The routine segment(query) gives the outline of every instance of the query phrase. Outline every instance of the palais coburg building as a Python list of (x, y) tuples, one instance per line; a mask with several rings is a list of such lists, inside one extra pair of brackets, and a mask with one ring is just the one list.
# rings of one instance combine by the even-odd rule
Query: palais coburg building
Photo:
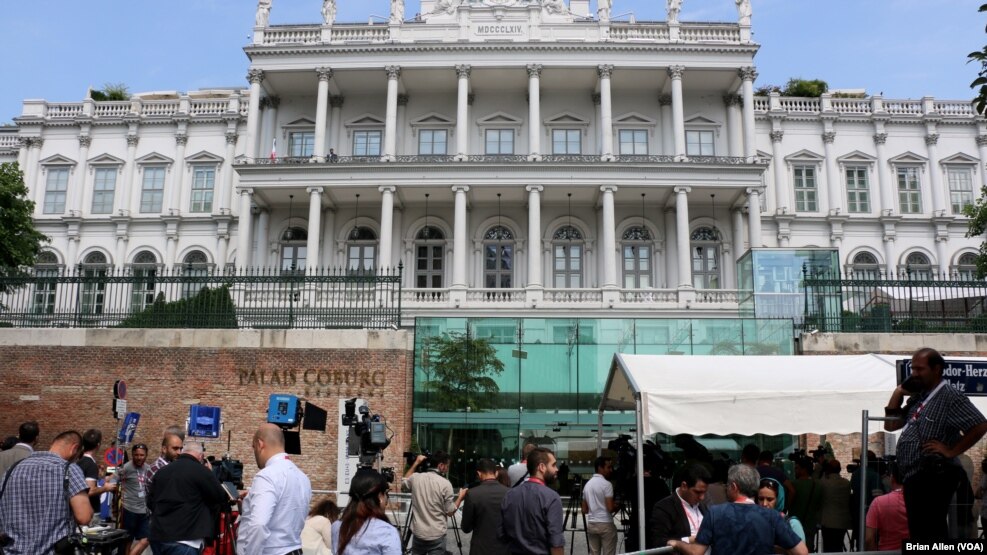
[(52, 239), (38, 263), (69, 268), (190, 267), (295, 270), (403, 268), (402, 304), (408, 315), (516, 316), (522, 314), (645, 315), (685, 313), (737, 315), (737, 258), (752, 247), (836, 247), (843, 272), (968, 275), (980, 239), (965, 238), (968, 219), (961, 214), (987, 180), (987, 125), (966, 100), (860, 98), (755, 96), (757, 73), (749, 3), (738, 0), (738, 20), (721, 23), (679, 22), (676, 8), (662, 22), (613, 21), (606, 5), (592, 15), (587, 0), (421, 0), (421, 14), (406, 19), (402, 0), (394, 0), (388, 24), (337, 23), (331, 0), (312, 25), (269, 25), (270, 0), (260, 0), (251, 44), (244, 47), (250, 64), (243, 89), (139, 94), (126, 102), (26, 100), (14, 126), (0, 129), (0, 161), (19, 161), (36, 208), (36, 225)]

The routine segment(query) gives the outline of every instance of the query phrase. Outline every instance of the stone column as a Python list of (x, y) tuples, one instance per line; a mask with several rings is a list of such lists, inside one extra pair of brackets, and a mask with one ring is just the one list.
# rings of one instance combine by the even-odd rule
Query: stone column
[(529, 160), (540, 160), (541, 138), (540, 93), (540, 75), (542, 70), (542, 66), (538, 64), (531, 64), (526, 67), (529, 76), (528, 87), (528, 93), (529, 115), (528, 119), (529, 139)]
[(751, 248), (763, 247), (761, 228), (761, 214), (759, 192), (759, 188), (749, 188), (746, 190), (748, 198), (748, 214), (749, 240)]
[(744, 134), (743, 127), (743, 112), (742, 107), (743, 101), (741, 97), (735, 94), (729, 94), (722, 97), (727, 108), (728, 148), (728, 155), (732, 157), (739, 157), (743, 155)]
[(836, 132), (824, 132), (822, 136), (824, 145), (825, 164), (827, 177), (827, 204), (820, 203), (820, 210), (825, 206), (828, 207), (829, 214), (834, 215), (845, 213), (844, 204), (843, 200), (844, 196), (841, 192), (841, 177), (839, 173), (837, 164), (836, 157), (833, 151), (833, 146), (836, 136)]
[(40, 183), (40, 179), (41, 169), (39, 165), (40, 157), (40, 152), (44, 142), (44, 138), (39, 137), (26, 138), (28, 142), (27, 164), (21, 169), (24, 171), (29, 190), (29, 195), (32, 195), (35, 200), (35, 214), (43, 214), (45, 193), (45, 186)]
[(467, 268), (466, 260), (467, 256), (467, 201), (466, 194), (469, 190), (469, 186), (453, 186), (452, 190), (455, 195), (454, 213), (453, 248), (453, 279), (452, 288), (465, 290), (467, 286), (466, 274)]
[(600, 187), (602, 194), (602, 222), (600, 255), (603, 261), (603, 267), (604, 273), (602, 287), (606, 289), (618, 289), (616, 265), (616, 242), (615, 233), (616, 229), (614, 199), (614, 194), (617, 190), (616, 186), (605, 185)]
[(885, 268), (886, 276), (890, 279), (897, 274), (896, 266), (897, 256), (895, 245), (895, 237), (892, 235), (885, 234), (883, 243), (885, 260)]
[[(267, 96), (261, 100), (262, 119), (261, 129), (256, 143), (262, 148), (266, 145), (273, 145), (274, 140), (277, 135), (277, 113), (280, 102), (280, 98), (275, 96)], [(230, 198), (230, 205), (234, 204), (235, 200)], [(290, 146), (286, 144), (285, 147)]]
[(333, 255), (333, 246), (335, 239), (335, 217), (336, 213), (334, 208), (330, 208), (325, 211), (323, 230), (323, 251), (320, 256), (321, 266), (325, 268), (330, 269), (334, 267), (335, 261)]
[[(410, 96), (406, 94), (399, 94), (397, 101), (397, 120), (396, 145), (395, 155), (399, 155), (405, 152), (405, 130), (408, 129), (406, 113), (407, 113), (407, 106), (410, 100)], [(418, 154), (416, 146), (413, 154)]]
[[(27, 166), (28, 154), (31, 143), (31, 139), (21, 136), (18, 139), (18, 146), (19, 144), (17, 162), (19, 167), (23, 172)], [(31, 193), (35, 192), (32, 188)]]
[(661, 121), (661, 131), (662, 145), (660, 154), (670, 156), (674, 156), (674, 127), (672, 111), (672, 96), (669, 94), (663, 94), (659, 96), (659, 101)]
[(252, 69), (248, 71), (247, 78), (250, 84), (250, 93), (247, 123), (248, 130), (245, 153), (246, 157), (251, 158), (258, 158), (258, 150), (257, 146), (260, 132), (260, 107), (261, 84), (264, 78), (264, 71), (257, 69)]
[(396, 153), (397, 102), (398, 98), (399, 80), (401, 71), (399, 66), (387, 66), (385, 69), (388, 78), (387, 87), (386, 112), (385, 125), (384, 150), (381, 158), (385, 161), (393, 161)]
[(240, 206), (238, 216), (238, 244), (236, 260), (238, 270), (242, 271), (250, 268), (250, 255), (252, 248), (252, 215), (251, 211), (253, 188), (245, 188), (240, 190)]
[(226, 233), (218, 235), (217, 240), (217, 245), (216, 266), (217, 270), (221, 272), (225, 270), (228, 256), (229, 234)]
[(676, 231), (677, 225), (674, 208), (666, 206), (664, 210), (665, 250), (665, 271), (666, 273), (663, 288), (671, 288), (678, 284), (677, 256), (677, 236)]
[(936, 247), (938, 262), (938, 271), (940, 276), (945, 279), (950, 276), (950, 269), (948, 247), (949, 236), (936, 237)]
[(746, 67), (739, 70), (740, 76), (742, 80), (743, 112), (744, 157), (751, 161), (756, 155), (756, 145), (754, 103), (753, 84), (758, 75), (754, 67)]
[(471, 66), (467, 65), (457, 65), (456, 70), (458, 78), (457, 99), (456, 146), (456, 155), (458, 160), (465, 160), (469, 153), (469, 128), (468, 113), (469, 91), (469, 82), (471, 71)]
[[(314, 141), (314, 156), (317, 162), (324, 162), (327, 153), (326, 138), (326, 132), (328, 112), (329, 90), (329, 82), (332, 77), (333, 73), (331, 69), (327, 67), (316, 68), (318, 80), (315, 132)], [(311, 257), (311, 252), (307, 255)]]
[[(980, 187), (987, 186), (987, 135), (979, 135), (976, 139), (976, 145), (977, 143), (980, 159), (980, 163), (978, 164), (981, 181)], [(974, 187), (975, 191), (978, 187)]]
[(735, 209), (731, 210), (734, 246), (734, 253), (735, 251), (734, 261), (746, 252), (744, 236), (744, 229), (743, 214), (741, 209)]
[(676, 238), (678, 265), (678, 288), (693, 289), (692, 278), (689, 222), (688, 194), (692, 191), (690, 187), (675, 187), (674, 191), (676, 195)]
[(392, 257), (393, 224), (394, 210), (394, 195), (396, 188), (391, 186), (384, 186), (377, 189), (382, 193), (381, 210), (379, 248), (380, 249), (378, 267), (381, 270), (388, 270), (393, 266)]
[(925, 140), (929, 161), (929, 170), (933, 209), (933, 216), (938, 217), (943, 216), (950, 211), (946, 208), (952, 205), (947, 202), (942, 181), (942, 177), (938, 161), (938, 150), (937, 145), (939, 137), (939, 133), (931, 133), (926, 135)]
[(613, 65), (600, 65), (598, 68), (601, 102), (601, 121), (602, 159), (605, 161), (613, 160), (614, 156), (612, 112), (611, 77), (613, 69)]
[(71, 193), (71, 202), (68, 203), (68, 207), (72, 215), (78, 217), (82, 214), (85, 191), (86, 178), (88, 167), (89, 149), (91, 145), (91, 136), (87, 134), (79, 136), (78, 140), (79, 144), (78, 155), (79, 163)]
[(228, 204), (231, 199), (231, 192), (233, 188), (234, 174), (233, 163), (236, 156), (236, 145), (239, 137), (235, 131), (228, 131), (225, 133), (226, 145), (226, 155), (222, 165), (222, 177), (218, 200), (214, 198), (214, 202), (213, 213), (224, 214), (229, 214), (231, 208)]
[(306, 248), (306, 270), (310, 273), (315, 273), (320, 267), (320, 253), (322, 199), (323, 187), (310, 187), (305, 190), (309, 193), (309, 205), (308, 228)]
[(270, 264), (270, 213), (269, 209), (260, 209), (257, 219), (257, 235), (258, 241), (256, 257), (253, 261), (256, 268), (267, 268)]
[(329, 138), (330, 144), (328, 148), (334, 149), (334, 151), (338, 156), (341, 149), (342, 139), (340, 134), (342, 129), (341, 120), (341, 113), (344, 102), (344, 97), (340, 96), (331, 96), (329, 100), (331, 111), (329, 134)]
[[(183, 186), (185, 156), (188, 137), (186, 133), (176, 133), (175, 137), (176, 151), (176, 168), (172, 176), (169, 203), (169, 212), (173, 215), (180, 215), (182, 206), (181, 202)], [(222, 196), (219, 201), (222, 202)]]
[(80, 240), (80, 236), (76, 235), (74, 236), (69, 236), (65, 261), (66, 268), (74, 268), (77, 264), (78, 248)]
[(887, 158), (885, 145), (887, 138), (887, 133), (880, 132), (875, 134), (873, 138), (877, 157), (878, 189), (878, 193), (882, 216), (898, 213), (895, 207), (895, 196), (891, 188), (892, 186), (888, 173), (887, 164)]
[(685, 66), (670, 66), (667, 71), (671, 79), (673, 124), (673, 134), (674, 156), (679, 157), (685, 157), (686, 153), (686, 148), (684, 118), (684, 107), (682, 77), (685, 70)]
[(544, 187), (537, 185), (530, 185), (525, 187), (528, 194), (528, 234), (529, 238), (528, 261), (528, 279), (527, 288), (540, 288), (544, 287), (543, 274), (543, 269), (541, 257), (542, 253), (542, 238), (540, 197)]
[(772, 145), (773, 186), (772, 188), (775, 208), (779, 214), (787, 214), (790, 208), (791, 198), (787, 184), (787, 177), (785, 161), (782, 156), (781, 146), (785, 131), (777, 130), (770, 133)]
[(595, 120), (594, 124), (596, 144), (594, 151), (599, 154), (602, 154), (602, 99), (600, 93), (594, 93), (590, 96), (593, 103), (595, 111)]
[(139, 137), (135, 134), (129, 134), (126, 139), (128, 147), (124, 171), (123, 182), (119, 188), (120, 194), (116, 195), (117, 208), (116, 215), (122, 214), (121, 210), (126, 211), (123, 214), (129, 214), (131, 203), (132, 192), (136, 189), (139, 191), (140, 187), (134, 182), (136, 151), (139, 141)]

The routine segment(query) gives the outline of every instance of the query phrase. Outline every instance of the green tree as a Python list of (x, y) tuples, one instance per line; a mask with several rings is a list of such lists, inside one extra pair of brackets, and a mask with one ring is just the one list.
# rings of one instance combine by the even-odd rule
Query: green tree
[(100, 101), (124, 101), (130, 99), (129, 87), (123, 83), (105, 83), (102, 90), (90, 90), (90, 96), (93, 100)]
[[(968, 62), (976, 62), (980, 64), (980, 70), (976, 79), (971, 83), (971, 87), (977, 91), (974, 101), (978, 113), (984, 114), (987, 107), (987, 44), (982, 50), (971, 52), (968, 56)], [(978, 11), (983, 12), (987, 11), (987, 4), (982, 4)], [(985, 26), (985, 32), (987, 32), (987, 26)]]
[[(0, 167), (0, 278), (22, 275), (22, 267), (33, 265), (43, 243), (47, 242), (49, 238), (35, 229), (32, 216), (36, 204), (28, 198), (29, 191), (23, 181), (23, 174), (16, 163), (2, 163)], [(7, 292), (8, 286), (0, 280), (0, 293)]]
[(167, 302), (163, 293), (159, 293), (154, 302), (143, 310), (132, 315), (120, 323), (117, 327), (126, 328), (186, 328), (209, 329), (233, 329), (238, 328), (235, 307), (227, 285), (212, 289), (205, 287), (201, 288), (194, 297)]
[(438, 411), (460, 411), (477, 412), (491, 409), (496, 406), (499, 388), (493, 376), (502, 374), (504, 366), (497, 356), (496, 351), (488, 339), (476, 338), (468, 334), (452, 332), (428, 340), (427, 347), (430, 376), (424, 386), (432, 393), (434, 401), (432, 409)]
[[(981, 189), (981, 196), (972, 204), (964, 206), (963, 212), (970, 218), (966, 237), (978, 237), (982, 239), (987, 231), (987, 185)], [(976, 260), (976, 274), (978, 279), (987, 276), (987, 240), (981, 242)]]
[(819, 97), (828, 91), (828, 85), (825, 81), (817, 79), (812, 80), (808, 80), (800, 78), (791, 78), (782, 92), (782, 96), (797, 97)]

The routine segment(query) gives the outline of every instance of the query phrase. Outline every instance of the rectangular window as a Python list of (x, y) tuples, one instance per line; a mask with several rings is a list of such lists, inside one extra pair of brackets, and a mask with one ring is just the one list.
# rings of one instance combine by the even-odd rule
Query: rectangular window
[(514, 138), (515, 132), (511, 129), (488, 129), (485, 133), (486, 142), (485, 147), (485, 154), (490, 155), (509, 155), (514, 154)]
[(215, 175), (215, 168), (209, 167), (196, 167), (193, 171), (193, 180), (191, 194), (191, 201), (190, 212), (211, 212), (213, 202)]
[(897, 178), (899, 198), (899, 209), (902, 214), (916, 214), (921, 213), (921, 196), (918, 169), (917, 167), (904, 167), (902, 168), (897, 168)]
[(561, 129), (552, 131), (553, 143), (553, 153), (559, 155), (569, 154), (574, 155), (581, 154), (581, 132), (578, 130), (564, 130)]
[(811, 166), (796, 166), (794, 169), (794, 185), (796, 200), (796, 212), (813, 212), (817, 211), (817, 193), (815, 173), (815, 168)]
[(447, 155), (447, 146), (448, 130), (423, 130), (419, 130), (419, 155)]
[(353, 156), (380, 156), (381, 152), (381, 139), (382, 133), (378, 130), (371, 130), (367, 131), (355, 131), (354, 135)]
[(686, 131), (686, 152), (688, 156), (714, 156), (714, 131)]
[(47, 176), (44, 209), (44, 214), (59, 214), (64, 213), (69, 172), (69, 168), (47, 168)]
[(43, 269), (39, 268), (35, 270), (35, 277), (40, 279), (35, 285), (34, 296), (32, 306), (32, 314), (53, 314), (54, 312), (57, 290), (57, 284), (56, 279), (59, 273), (57, 269), (53, 268)]
[(619, 155), (648, 155), (648, 139), (646, 130), (618, 130), (619, 148)]
[(972, 173), (970, 169), (947, 169), (947, 176), (949, 187), (952, 210), (952, 214), (963, 214), (964, 207), (973, 204), (973, 192)]
[(162, 209), (165, 175), (165, 167), (146, 167), (143, 171), (143, 178), (140, 213), (159, 213)]
[(848, 209), (850, 213), (866, 213), (870, 212), (869, 196), (869, 187), (867, 179), (868, 171), (866, 167), (846, 167), (846, 183), (848, 199)]
[(303, 131), (305, 132), (293, 132), (289, 134), (290, 157), (311, 157), (314, 153), (314, 132)]
[(115, 186), (116, 177), (118, 172), (116, 168), (96, 168), (95, 173), (92, 206), (92, 214), (108, 214), (112, 213), (114, 204)]

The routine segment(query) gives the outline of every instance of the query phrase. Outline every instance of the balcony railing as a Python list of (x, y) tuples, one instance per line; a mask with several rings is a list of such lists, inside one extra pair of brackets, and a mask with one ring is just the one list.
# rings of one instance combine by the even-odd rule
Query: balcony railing
[(84, 267), (74, 270), (34, 268), (17, 276), (0, 278), (0, 315), (0, 327), (131, 327), (154, 328), (386, 328), (401, 324), (401, 268), (388, 272), (353, 273), (344, 269), (305, 272), (282, 272), (274, 270), (254, 270), (243, 272), (188, 266), (169, 271), (155, 266), (136, 266), (119, 271), (104, 267)]
[(253, 158), (240, 156), (236, 160), (234, 164), (241, 167), (256, 166), (292, 166), (307, 165), (330, 166), (358, 166), (388, 164), (481, 164), (577, 164), (581, 165), (602, 164), (668, 164), (717, 165), (742, 165), (751, 163), (747, 158), (726, 156), (692, 156), (679, 158), (669, 155), (621, 155), (605, 161), (600, 155), (545, 155), (535, 158), (522, 154), (513, 155), (469, 155), (465, 156), (445, 155), (398, 155), (390, 159), (379, 156), (338, 156), (321, 161), (314, 157), (302, 157), (286, 156)]
[(816, 330), (828, 332), (859, 333), (944, 333), (987, 332), (987, 281), (953, 276), (940, 276), (914, 272), (905, 272), (896, 276), (858, 274), (845, 276), (809, 275), (803, 280), (803, 299), (804, 313), (802, 326), (806, 331)]

